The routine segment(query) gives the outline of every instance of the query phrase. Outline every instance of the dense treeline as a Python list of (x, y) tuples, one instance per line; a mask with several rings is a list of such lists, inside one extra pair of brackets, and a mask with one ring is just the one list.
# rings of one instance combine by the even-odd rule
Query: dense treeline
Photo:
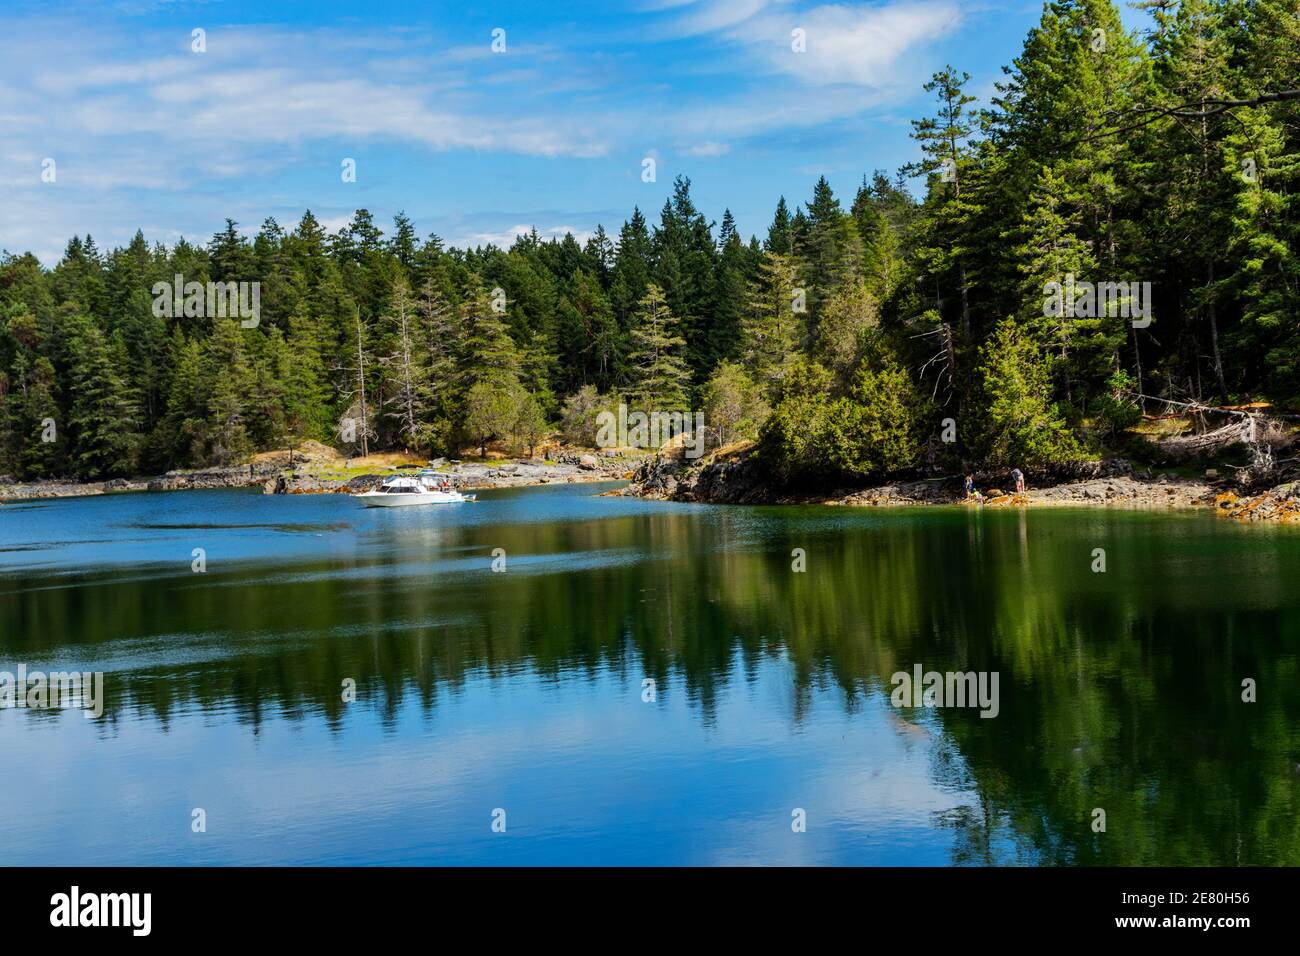
[[(139, 233), (127, 247), (102, 253), (90, 237), (72, 239), (58, 265), (46, 271), (31, 254), (0, 258), (0, 474), (94, 478), (240, 460), (252, 452), (313, 438), (351, 445), (441, 452), (502, 439), (528, 449), (555, 423), (577, 440), (594, 438), (594, 413), (622, 402), (650, 412), (702, 408), (717, 440), (757, 436), (762, 456), (788, 474), (869, 474), (970, 460), (1031, 464), (1092, 454), (1116, 442), (1138, 414), (1137, 394), (1216, 401), (1264, 398), (1284, 406), (1300, 400), (1300, 100), (1267, 96), (1300, 87), (1300, 0), (1187, 0), (1155, 4), (1150, 35), (1126, 35), (1111, 0), (1049, 2), (991, 103), (978, 105), (965, 90), (966, 75), (950, 67), (932, 79), (936, 115), (913, 123), (922, 158), (893, 177), (877, 171), (846, 204), (822, 178), (803, 206), (779, 202), (765, 238), (742, 239), (728, 211), (717, 226), (696, 208), (683, 177), (653, 223), (636, 209), (614, 237), (599, 228), (587, 242), (520, 237), (511, 248), (449, 249), (399, 214), (387, 235), (364, 209), (332, 237), (308, 211), (291, 232), (268, 219), (250, 242), (231, 222), (206, 245), (150, 246)], [(258, 324), (155, 308), (155, 283), (260, 282)], [(1066, 315), (1044, 307), (1049, 283), (1149, 283), (1150, 292)], [(1122, 314), (1150, 305), (1150, 323)], [(924, 197), (911, 196), (907, 182), (924, 182)]]

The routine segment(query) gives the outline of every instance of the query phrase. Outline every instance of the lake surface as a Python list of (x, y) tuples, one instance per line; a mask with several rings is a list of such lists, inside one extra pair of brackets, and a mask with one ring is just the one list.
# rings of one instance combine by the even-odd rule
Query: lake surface
[[(276, 496), (234, 491), (135, 494), (0, 505), (0, 669), (104, 671), (107, 709), (98, 721), (77, 710), (0, 710), (0, 836), (5, 864), (1300, 864), (1300, 529), (1234, 526), (1210, 516), (1111, 511), (708, 507), (595, 496), (609, 485), (485, 491), (477, 504), (400, 510), (364, 509), (344, 495)], [(999, 712), (991, 719), (968, 707), (893, 707), (891, 674), (923, 670), (998, 672)], [(1241, 701), (1245, 678), (1256, 682), (1257, 702)], [(195, 808), (203, 809), (207, 832), (192, 832)], [(205, 550), (206, 571), (193, 571), (194, 548)], [(1105, 549), (1106, 572), (1093, 572), (1096, 548)], [(505, 572), (492, 571), (494, 549), (504, 549)], [(1105, 832), (1094, 832), (1094, 809), (1105, 810)]]

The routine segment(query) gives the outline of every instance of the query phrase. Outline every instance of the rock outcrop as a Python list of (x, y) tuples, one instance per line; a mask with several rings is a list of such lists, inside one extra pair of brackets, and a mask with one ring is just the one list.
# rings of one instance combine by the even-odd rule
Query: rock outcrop
[(1241, 496), (1233, 492), (1223, 492), (1216, 497), (1215, 504), (1220, 514), (1239, 521), (1268, 521), (1289, 524), (1300, 524), (1300, 481), (1292, 481), (1277, 486), (1260, 494)]
[[(866, 487), (831, 490), (774, 482), (754, 459), (750, 450), (696, 463), (678, 456), (657, 455), (643, 464), (624, 493), (653, 499), (728, 504), (819, 503), (855, 507), (885, 507), (965, 503), (966, 499), (960, 478), (950, 477), (910, 480)], [(1136, 477), (1129, 462), (1119, 459), (1064, 464), (1028, 475), (1029, 491), (1014, 495), (998, 489), (993, 482), (1007, 479), (1006, 474), (976, 474), (976, 485), (984, 491), (981, 499), (971, 502), (993, 507), (1106, 505), (1139, 508), (1193, 508), (1213, 505), (1215, 488), (1207, 481), (1180, 478), (1170, 475)]]

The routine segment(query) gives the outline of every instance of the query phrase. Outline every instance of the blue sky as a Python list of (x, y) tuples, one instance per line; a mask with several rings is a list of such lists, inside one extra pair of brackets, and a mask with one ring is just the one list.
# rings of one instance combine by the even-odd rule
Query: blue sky
[[(932, 109), (920, 85), (947, 62), (971, 73), (970, 90), (984, 100), (1040, 13), (1040, 3), (1015, 0), (883, 0), (836, 3), (795, 0), (650, 0), (540, 3), (172, 2), (31, 3), (0, 0), (0, 250), (32, 251), (53, 265), (70, 235), (91, 233), (102, 248), (123, 244), (140, 227), (149, 241), (205, 240), (231, 216), (250, 234), (268, 215), (291, 227), (308, 207), (333, 230), (364, 206), (386, 227), (398, 210), (452, 244), (508, 243), (520, 228), (586, 237), (599, 221), (614, 233), (636, 204), (654, 219), (679, 172), (691, 178), (697, 205), (713, 220), (730, 206), (744, 235), (764, 232), (779, 194), (802, 204), (821, 173), (847, 201), (864, 174), (915, 158), (908, 120)], [(656, 182), (641, 181), (645, 157), (656, 159)], [(191, 51), (194, 29), (206, 30), (206, 53)], [(356, 161), (356, 182), (341, 181), (343, 159)], [(793, 29), (805, 30), (806, 53), (791, 50)], [(45, 158), (55, 159), (56, 182), (40, 179)], [(497, 28), (505, 30), (505, 53), (490, 49)]]

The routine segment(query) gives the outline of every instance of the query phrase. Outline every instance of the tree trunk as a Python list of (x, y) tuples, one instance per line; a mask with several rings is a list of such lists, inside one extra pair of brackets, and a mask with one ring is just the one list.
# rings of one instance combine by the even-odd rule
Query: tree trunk
[(357, 339), (358, 347), (358, 369), (360, 402), (362, 458), (368, 457), (368, 427), (366, 409), (366, 402), (364, 372), (364, 352), (362, 348), (361, 326), (359, 313), (359, 309), (356, 314)]

